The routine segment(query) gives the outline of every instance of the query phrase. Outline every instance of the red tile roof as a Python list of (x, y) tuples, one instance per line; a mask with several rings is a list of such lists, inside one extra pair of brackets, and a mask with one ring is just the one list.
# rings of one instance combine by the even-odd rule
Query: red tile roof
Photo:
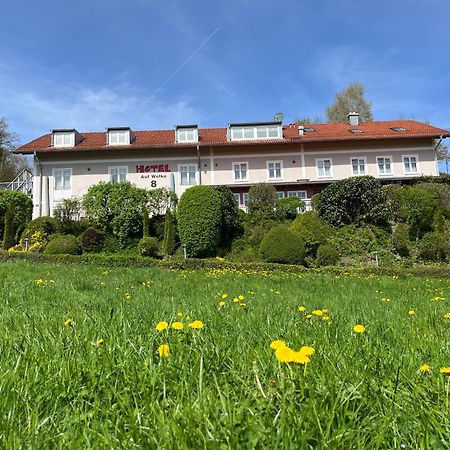
[[(298, 136), (298, 125), (294, 124), (283, 126), (283, 139), (244, 141), (227, 141), (227, 128), (199, 128), (199, 146), (259, 145), (264, 144), (299, 143), (334, 141), (356, 141), (390, 139), (396, 139), (434, 137), (450, 137), (450, 132), (427, 124), (411, 120), (365, 122), (357, 126), (342, 123), (308, 124), (304, 128), (313, 128), (313, 132), (307, 132), (302, 136)], [(15, 153), (88, 151), (105, 149), (154, 148), (164, 148), (191, 147), (198, 144), (175, 143), (175, 130), (155, 130), (153, 131), (133, 131), (135, 138), (131, 145), (123, 146), (116, 145), (112, 146), (106, 145), (106, 132), (95, 132), (81, 133), (82, 140), (73, 148), (61, 147), (51, 147), (51, 133), (42, 136), (18, 148)], [(401, 127), (407, 130), (403, 132), (394, 131), (392, 127)], [(362, 133), (352, 133), (351, 129), (360, 129)]]

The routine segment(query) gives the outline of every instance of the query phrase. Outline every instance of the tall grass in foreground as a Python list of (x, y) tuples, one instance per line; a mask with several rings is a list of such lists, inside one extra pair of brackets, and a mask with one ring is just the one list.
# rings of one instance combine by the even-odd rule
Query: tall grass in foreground
[[(450, 365), (450, 320), (443, 317), (449, 310), (450, 280), (415, 278), (336, 276), (327, 274), (304, 275), (213, 271), (193, 272), (173, 272), (156, 269), (114, 269), (107, 271), (97, 266), (32, 265), (21, 261), (0, 264), (0, 448), (315, 448), (450, 448), (449, 379), (438, 370)], [(295, 349), (306, 345), (316, 350), (308, 365), (278, 363), (269, 344), (279, 338)], [(159, 321), (181, 321), (185, 326), (182, 331), (154, 329)], [(161, 344), (169, 344), (169, 357), (160, 357), (157, 351)], [(317, 315), (307, 318), (312, 311), (327, 309), (328, 321)], [(205, 327), (197, 331), (186, 326), (199, 319)], [(366, 326), (364, 334), (351, 331), (357, 323)], [(431, 372), (418, 370), (421, 364), (429, 364)], [(241, 294), (244, 300), (232, 301)]]

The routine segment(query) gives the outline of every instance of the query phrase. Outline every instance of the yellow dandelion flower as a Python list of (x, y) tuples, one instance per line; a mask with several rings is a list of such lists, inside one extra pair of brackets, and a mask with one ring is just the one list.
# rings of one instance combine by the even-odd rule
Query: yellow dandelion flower
[(64, 326), (69, 327), (69, 326), (72, 327), (75, 325), (74, 321), (71, 319), (66, 319), (64, 322)]
[(183, 313), (182, 312), (178, 312), (177, 315), (177, 317), (181, 318), (182, 316), (183, 318)]
[(160, 321), (156, 326), (156, 330), (159, 332), (163, 331), (167, 329), (168, 329), (169, 323), (165, 321)]
[(219, 308), (221, 308), (225, 306), (226, 304), (226, 302), (224, 301), (220, 301), (218, 305), (219, 305)]
[(238, 303), (240, 301), (238, 297), (234, 297), (233, 300), (234, 303)]
[(313, 347), (309, 346), (302, 346), (299, 352), (304, 354), (308, 356), (310, 356), (314, 354), (315, 353), (315, 349)]
[(450, 319), (450, 311), (449, 313), (446, 313), (442, 316), (446, 319)]
[(324, 314), (322, 310), (316, 310), (312, 311), (312, 314), (318, 316), (323, 316), (323, 314)]
[(131, 294), (127, 292), (124, 294), (124, 298), (127, 300), (130, 300), (131, 298)]
[(326, 314), (330, 311), (328, 309), (322, 309), (323, 314)]
[(103, 338), (99, 338), (98, 340), (97, 338), (96, 345), (98, 346), (102, 346), (104, 344), (104, 340)]
[(304, 353), (300, 352), (293, 352), (292, 358), (292, 362), (294, 362), (300, 364), (306, 364), (310, 362), (310, 359), (308, 355)]
[(160, 357), (166, 357), (166, 359), (169, 355), (169, 345), (167, 344), (163, 344), (158, 347), (157, 352), (158, 353)]
[(221, 299), (225, 299), (229, 296), (227, 295), (229, 294), (223, 293), (221, 297), (223, 298)]
[(415, 315), (416, 314), (415, 310), (412, 309), (408, 311), (408, 315), (411, 316)]
[(279, 362), (288, 363), (293, 361), (294, 355), (295, 352), (293, 350), (286, 346), (281, 346), (276, 349), (275, 354), (275, 355)]
[(444, 367), (440, 369), (440, 373), (445, 375), (450, 376), (450, 367)]
[(305, 306), (299, 306), (298, 309), (299, 312), (305, 312), (306, 309)]
[(244, 295), (240, 295), (239, 294), (238, 299), (242, 301), (243, 300), (245, 299)]
[(271, 348), (275, 350), (281, 347), (285, 347), (286, 345), (285, 341), (281, 340), (275, 340), (271, 342), (270, 347)]
[(306, 317), (307, 319), (311, 319), (312, 318), (312, 314), (307, 314)]
[(198, 330), (204, 328), (204, 326), (203, 322), (199, 320), (194, 320), (196, 321), (190, 322), (188, 326), (193, 329), (197, 329)]
[(323, 321), (329, 321), (330, 319), (330, 317), (326, 315), (325, 314), (322, 318)]
[(365, 326), (360, 324), (358, 324), (353, 327), (353, 332), (356, 333), (360, 334), (365, 332), (366, 330)]
[(427, 374), (431, 373), (431, 367), (427, 364), (423, 364), (419, 367), (418, 371), (423, 374)]
[(184, 328), (184, 324), (178, 321), (177, 321), (172, 323), (171, 328), (178, 331), (182, 331)]

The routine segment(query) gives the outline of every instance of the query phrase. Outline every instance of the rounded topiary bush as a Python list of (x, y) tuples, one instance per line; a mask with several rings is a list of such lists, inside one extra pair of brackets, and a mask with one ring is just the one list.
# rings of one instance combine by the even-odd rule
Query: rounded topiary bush
[(209, 186), (195, 186), (185, 191), (179, 201), (177, 214), (179, 235), (182, 245), (186, 245), (187, 254), (192, 257), (205, 257), (214, 255), (221, 238), (222, 212), (221, 209), (221, 196), (215, 189)]
[(320, 218), (316, 212), (310, 211), (311, 212), (306, 212), (298, 216), (291, 225), (290, 230), (298, 235), (304, 242), (307, 253), (311, 256), (315, 256), (318, 247), (334, 234), (333, 228), (322, 220)]
[(332, 266), (337, 264), (339, 260), (339, 254), (335, 246), (326, 243), (319, 246), (316, 257), (316, 262), (317, 266)]
[(47, 245), (44, 251), (44, 254), (64, 254), (75, 255), (80, 253), (81, 248), (79, 240), (73, 235), (55, 235), (50, 241)]
[(139, 241), (138, 248), (139, 254), (142, 256), (155, 258), (155, 257), (159, 256), (159, 249), (160, 251), (158, 240), (154, 237), (144, 237)]
[(303, 264), (305, 256), (305, 247), (302, 239), (283, 225), (279, 225), (268, 232), (261, 243), (259, 251), (260, 256), (264, 261), (268, 262), (290, 264)]
[(92, 253), (101, 252), (103, 243), (105, 236), (105, 234), (101, 231), (95, 228), (90, 227), (86, 229), (81, 236), (81, 244), (83, 253)]

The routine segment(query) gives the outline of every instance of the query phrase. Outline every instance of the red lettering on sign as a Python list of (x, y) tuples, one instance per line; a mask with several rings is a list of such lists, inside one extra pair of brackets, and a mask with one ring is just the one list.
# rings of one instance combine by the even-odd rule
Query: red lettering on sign
[(136, 172), (141, 173), (145, 172), (143, 171), (145, 170), (143, 165), (137, 165), (136, 168)]
[(141, 165), (136, 165), (136, 172), (138, 173), (151, 172), (170, 172), (169, 165), (167, 164), (158, 164), (156, 165), (145, 165), (147, 166)]

